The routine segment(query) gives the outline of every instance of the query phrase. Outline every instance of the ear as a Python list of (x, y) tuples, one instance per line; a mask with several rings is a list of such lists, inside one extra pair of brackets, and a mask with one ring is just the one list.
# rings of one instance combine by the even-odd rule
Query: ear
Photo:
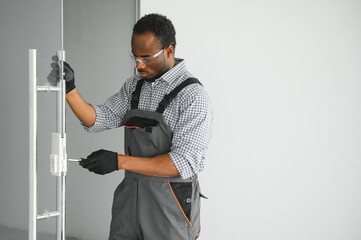
[(166, 53), (166, 57), (168, 58), (172, 57), (170, 58), (174, 58), (175, 49), (174, 49), (173, 45), (169, 45), (168, 47), (164, 49), (165, 53)]

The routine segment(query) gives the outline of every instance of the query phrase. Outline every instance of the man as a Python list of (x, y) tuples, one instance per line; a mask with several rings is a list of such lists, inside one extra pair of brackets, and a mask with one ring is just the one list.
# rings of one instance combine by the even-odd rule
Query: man
[[(66, 100), (87, 131), (97, 132), (118, 127), (125, 126), (125, 155), (103, 149), (93, 152), (85, 159), (79, 165), (97, 174), (105, 174), (118, 170), (125, 170), (125, 177), (114, 193), (109, 240), (134, 240), (138, 239), (151, 240), (181, 240), (196, 239), (200, 232), (200, 193), (197, 175), (204, 167), (205, 153), (212, 135), (212, 110), (208, 96), (203, 86), (186, 70), (185, 61), (174, 57), (176, 47), (175, 30), (171, 21), (164, 16), (157, 14), (149, 14), (141, 18), (134, 26), (131, 41), (131, 56), (139, 73), (128, 79), (119, 92), (113, 95), (102, 105), (92, 106), (83, 99), (75, 87), (73, 71), (68, 64), (64, 63), (65, 78), (67, 91)], [(58, 64), (53, 63), (49, 81), (59, 72)]]

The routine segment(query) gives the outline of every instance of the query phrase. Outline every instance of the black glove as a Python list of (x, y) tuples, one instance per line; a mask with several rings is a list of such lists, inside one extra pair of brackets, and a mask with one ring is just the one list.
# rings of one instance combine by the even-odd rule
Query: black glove
[(83, 159), (79, 164), (83, 167), (94, 173), (103, 175), (118, 170), (118, 154), (115, 152), (108, 151), (103, 149), (101, 149), (90, 154), (87, 158), (88, 159)]
[[(59, 61), (57, 56), (53, 56), (52, 59), (54, 62), (51, 63), (51, 67), (52, 69), (47, 78), (49, 83), (54, 86), (60, 81), (60, 71), (61, 61)], [(75, 83), (74, 72), (73, 70), (68, 63), (64, 62), (64, 79), (66, 82), (66, 93), (68, 93), (74, 89), (75, 87)]]

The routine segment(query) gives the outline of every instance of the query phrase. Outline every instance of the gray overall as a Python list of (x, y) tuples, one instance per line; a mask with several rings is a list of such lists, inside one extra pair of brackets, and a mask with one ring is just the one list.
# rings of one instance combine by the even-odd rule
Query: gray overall
[[(109, 240), (194, 240), (199, 236), (200, 230), (200, 197), (199, 184), (196, 176), (184, 180), (180, 177), (161, 177), (149, 176), (137, 173), (126, 171), (124, 180), (120, 184), (115, 191), (114, 195), (112, 211), (112, 217)], [(164, 96), (155, 112), (142, 110), (138, 109), (139, 99), (144, 80), (139, 80), (131, 100), (131, 110), (128, 111), (125, 117), (125, 153), (128, 155), (142, 157), (152, 157), (170, 152), (172, 140), (172, 133), (169, 127), (164, 121), (163, 112), (170, 102), (182, 89), (190, 84), (196, 83), (201, 84), (198, 80), (193, 78), (189, 78), (183, 82), (170, 93)]]

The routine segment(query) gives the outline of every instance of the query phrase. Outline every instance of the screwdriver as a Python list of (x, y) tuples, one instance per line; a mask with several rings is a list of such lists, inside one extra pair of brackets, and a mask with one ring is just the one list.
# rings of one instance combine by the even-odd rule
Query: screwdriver
[(81, 159), (68, 159), (68, 161), (73, 162), (82, 162), (80, 161), (84, 160), (84, 158), (79, 158)]

